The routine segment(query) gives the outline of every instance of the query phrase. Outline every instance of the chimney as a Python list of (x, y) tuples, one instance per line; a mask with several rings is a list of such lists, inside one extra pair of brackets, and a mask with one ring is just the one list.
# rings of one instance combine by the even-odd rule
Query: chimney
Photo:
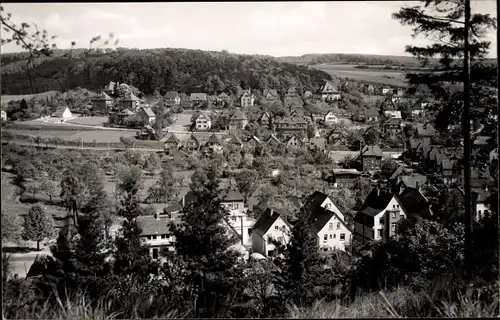
[(419, 181), (416, 181), (416, 189), (419, 190)]
[(272, 209), (270, 209), (270, 217), (272, 217), (274, 213), (274, 210)]
[(158, 220), (160, 219), (160, 216), (158, 212), (156, 212), (155, 215), (155, 219)]

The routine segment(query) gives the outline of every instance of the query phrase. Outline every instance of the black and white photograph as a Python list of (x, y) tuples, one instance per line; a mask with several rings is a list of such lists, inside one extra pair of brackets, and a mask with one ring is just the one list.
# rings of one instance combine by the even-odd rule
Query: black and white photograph
[(117, 319), (232, 318), (491, 318), (500, 316), (500, 224), (498, 202), (498, 12), (496, 0), (410, 0), (400, 1), (82, 2), (2, 2), (0, 12), (2, 319), (113, 320)]

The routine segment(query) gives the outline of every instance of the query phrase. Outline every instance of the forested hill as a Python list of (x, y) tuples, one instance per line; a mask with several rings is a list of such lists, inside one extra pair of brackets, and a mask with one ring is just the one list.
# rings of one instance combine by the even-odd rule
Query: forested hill
[(35, 61), (36, 72), (43, 77), (33, 75), (34, 82), (32, 87), (26, 69), (26, 53), (6, 54), (1, 56), (2, 69), (1, 74), (2, 94), (24, 94), (38, 92), (53, 90), (61, 90), (61, 83), (67, 89), (79, 87), (96, 90), (112, 81), (124, 82), (133, 85), (146, 94), (151, 94), (156, 90), (176, 90), (187, 93), (201, 91), (212, 94), (223, 91), (236, 92), (238, 87), (259, 89), (268, 88), (284, 89), (292, 85), (304, 90), (317, 89), (325, 79), (331, 79), (330, 75), (325, 72), (283, 62), (268, 56), (230, 54), (224, 51), (220, 52), (180, 49), (148, 49), (144, 50), (120, 48), (112, 52), (97, 51), (84, 56), (83, 49), (73, 53), (71, 59), (62, 56), (65, 51), (58, 51), (52, 58), (40, 58)]
[(420, 65), (420, 62), (415, 58), (408, 56), (371, 55), (369, 54), (347, 54), (333, 53), (331, 54), (307, 54), (300, 56), (293, 56), (279, 57), (278, 60), (284, 62), (302, 65), (310, 65), (326, 63), (339, 64), (358, 64), (381, 65), (416, 67)]

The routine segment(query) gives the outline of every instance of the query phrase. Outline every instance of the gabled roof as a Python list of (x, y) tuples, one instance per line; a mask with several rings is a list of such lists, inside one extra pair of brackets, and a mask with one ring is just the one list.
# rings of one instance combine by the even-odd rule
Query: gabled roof
[(274, 223), (276, 221), (281, 217), (284, 222), (290, 227), (289, 223), (284, 219), (279, 211), (273, 208), (267, 208), (258, 218), (252, 228), (252, 232), (255, 231), (259, 234), (261, 235), (265, 235), (268, 231), (269, 229)]
[(395, 125), (400, 126), (402, 122), (401, 120), (403, 119), (399, 118), (392, 118), (392, 117), (388, 119), (383, 123), (383, 126), (391, 125)]
[(290, 142), (292, 139), (295, 139), (300, 142), (301, 140), (296, 136), (298, 135), (294, 134), (292, 135), (286, 139), (286, 143)]
[(223, 202), (242, 201), (243, 203), (245, 199), (244, 198), (242, 194), (238, 191), (233, 189), (228, 191), (221, 197)]
[(392, 110), (388, 110), (384, 111), (385, 112), (383, 113), (387, 116), (395, 118), (402, 118), (401, 111)]
[(417, 215), (423, 217), (427, 217), (431, 215), (430, 206), (427, 200), (420, 191), (414, 188), (410, 188), (403, 191), (399, 196), (395, 197), (399, 204), (406, 214), (414, 216)]
[(376, 145), (372, 146), (371, 145), (368, 145), (364, 146), (361, 152), (361, 155), (364, 156), (373, 156), (382, 157), (383, 154), (381, 149)]
[(98, 96), (91, 100), (96, 101), (111, 101), (113, 100), (109, 95), (104, 92), (101, 92)]
[(427, 181), (427, 177), (424, 175), (418, 174), (414, 174), (416, 175), (405, 175), (401, 177), (401, 183), (407, 187), (408, 188), (412, 188), (416, 189), (417, 187), (417, 182), (419, 186), (423, 186)]
[(270, 118), (270, 116), (268, 112), (266, 111), (264, 111), (260, 117), (259, 119), (261, 119), (265, 117)]
[(367, 226), (373, 227), (374, 223), (374, 217), (387, 207), (387, 206), (394, 196), (390, 193), (381, 191), (379, 192), (376, 186), (369, 194), (361, 208), (358, 212), (354, 218), (354, 222), (359, 222)]
[(165, 143), (169, 142), (174, 143), (178, 143), (176, 144), (180, 143), (180, 141), (175, 134), (171, 134), (165, 141)]
[(176, 91), (169, 91), (165, 94), (165, 98), (170, 99), (175, 99), (175, 98), (179, 97), (179, 93)]
[(129, 116), (134, 115), (136, 114), (128, 109), (125, 109), (118, 114), (122, 115), (126, 115)]
[(199, 100), (203, 101), (207, 100), (207, 95), (204, 93), (191, 93), (190, 96), (190, 100), (194, 100), (198, 101)]
[(264, 89), (263, 94), (264, 97), (267, 97), (268, 95), (272, 96), (269, 98), (273, 98), (277, 99), (279, 98), (279, 94), (278, 94), (277, 90), (273, 89)]
[(182, 210), (182, 206), (178, 203), (176, 203), (172, 205), (165, 208), (164, 211), (170, 214), (176, 212), (180, 211)]
[[(328, 92), (339, 93), (339, 92), (336, 87), (336, 86), (331, 80), (327, 80), (323, 86), (322, 86), (320, 91), (326, 93), (324, 92)], [(332, 91), (326, 90), (326, 87), (330, 85), (333, 90)]]
[(269, 142), (274, 141), (278, 143), (279, 144), (283, 143), (273, 134), (272, 133), (270, 137), (267, 142), (267, 143), (271, 143)]
[(223, 92), (217, 96), (219, 97), (217, 98), (229, 98), (228, 94), (227, 94), (224, 92)]
[(221, 143), (217, 135), (213, 134), (208, 138), (208, 139), (206, 143), (209, 144), (207, 143), (214, 144), (218, 144), (220, 145)]
[(306, 122), (303, 118), (297, 117), (284, 117), (274, 122), (277, 124), (286, 123), (291, 125), (296, 124), (307, 124), (307, 120)]
[(243, 144), (240, 138), (237, 136), (233, 134), (230, 134), (226, 140), (227, 143), (242, 145)]
[(195, 141), (198, 145), (199, 143), (199, 141), (194, 134), (191, 134), (187, 140), (186, 139), (186, 143), (190, 141)]
[(240, 111), (242, 110), (237, 109), (234, 113), (232, 117), (231, 116), (230, 120), (247, 120), (247, 118), (243, 112)]
[(147, 107), (144, 107), (142, 108), (148, 117), (155, 117), (155, 115), (151, 108)]
[(313, 229), (316, 233), (322, 230), (326, 224), (333, 216), (337, 216), (337, 219), (345, 225), (344, 221), (338, 217), (335, 212), (322, 207), (321, 206), (324, 201), (328, 198), (328, 195), (318, 191), (315, 191), (304, 200), (302, 208), (308, 214), (310, 214), (309, 218), (313, 225)]

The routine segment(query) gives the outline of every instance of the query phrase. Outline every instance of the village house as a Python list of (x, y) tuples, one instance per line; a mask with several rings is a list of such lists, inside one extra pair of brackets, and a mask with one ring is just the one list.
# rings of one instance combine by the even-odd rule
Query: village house
[(184, 150), (191, 151), (195, 150), (199, 150), (200, 146), (200, 143), (198, 139), (194, 134), (191, 134), (188, 139), (184, 142)]
[(237, 109), (229, 120), (229, 129), (232, 130), (238, 130), (243, 129), (247, 126), (248, 122), (248, 120), (246, 116), (241, 110)]
[(397, 234), (397, 226), (400, 221), (410, 216), (416, 216), (427, 217), (431, 215), (428, 202), (424, 196), (417, 189), (409, 188), (399, 195), (394, 195), (383, 187), (377, 186), (369, 194), (363, 205), (354, 218), (355, 225), (354, 237), (359, 243), (363, 245), (372, 241), (386, 241)]
[(490, 208), (488, 202), (488, 198), (489, 198), (491, 194), (487, 191), (483, 189), (476, 189), (472, 190), (472, 199), (473, 208), (475, 208), (476, 220), (479, 221), (489, 214), (490, 212)]
[(5, 110), (1, 110), (0, 113), (0, 119), (3, 121), (7, 121), (7, 114)]
[(191, 106), (195, 107), (207, 102), (207, 94), (205, 93), (191, 93), (189, 97), (189, 100), (191, 104)]
[(250, 90), (244, 90), (242, 94), (239, 97), (240, 105), (243, 109), (244, 108), (250, 107), (254, 105), (255, 97), (251, 92)]
[(365, 110), (364, 114), (365, 122), (368, 123), (374, 123), (379, 121), (379, 114), (375, 108), (369, 108)]
[(164, 149), (167, 154), (168, 154), (173, 150), (178, 150), (181, 146), (182, 145), (180, 140), (179, 139), (175, 134), (170, 134), (167, 138), (164, 143)]
[(418, 190), (427, 183), (427, 178), (425, 175), (412, 173), (413, 174), (409, 174), (401, 175), (397, 178), (394, 190), (396, 195), (400, 195), (401, 194), (406, 190), (410, 188), (412, 188)]
[(214, 132), (207, 140), (205, 144), (205, 145), (209, 147), (218, 146), (222, 147), (222, 144), (218, 136)]
[(260, 125), (265, 127), (269, 127), (271, 120), (270, 114), (267, 112), (263, 112), (263, 113), (260, 117), (258, 121), (259, 121)]
[(122, 111), (114, 113), (110, 113), (109, 116), (110, 122), (112, 122), (118, 125), (123, 125), (126, 118), (130, 117), (135, 115), (136, 114), (128, 109), (127, 109), (122, 110)]
[(321, 97), (322, 99), (327, 101), (336, 100), (340, 99), (341, 95), (332, 81), (326, 81), (324, 85), (321, 87), (320, 91)]
[(360, 159), (362, 171), (376, 171), (380, 170), (383, 152), (377, 145), (371, 146), (373, 145), (367, 145), (362, 148), (360, 155)]
[(266, 101), (270, 102), (274, 102), (275, 101), (280, 100), (277, 90), (273, 89), (264, 89), (263, 93), (263, 97)]
[(108, 113), (111, 109), (113, 106), (113, 99), (108, 95), (104, 92), (101, 93), (101, 94), (91, 100), (91, 103), (93, 111), (97, 113)]
[(154, 124), (156, 117), (153, 111), (148, 107), (141, 107), (138, 114), (142, 121), (144, 125), (150, 125)]
[(299, 109), (303, 108), (304, 104), (302, 99), (300, 97), (296, 96), (285, 96), (283, 102), (283, 104), (284, 108), (290, 110)]
[(119, 109), (121, 110), (128, 109), (135, 112), (140, 101), (141, 100), (137, 97), (131, 92), (129, 92), (124, 98), (119, 100)]
[(211, 126), (212, 123), (210, 117), (207, 115), (202, 113), (196, 118), (195, 125), (196, 130), (203, 131), (205, 131), (210, 130)]
[(302, 147), (302, 143), (301, 139), (294, 134), (293, 133), (285, 142), (285, 146), (286, 144), (287, 149), (291, 149), (298, 148)]
[(115, 93), (115, 87), (118, 87), (119, 85), (119, 83), (117, 82), (110, 81), (108, 85), (107, 85), (103, 88), (103, 92), (104, 92), (109, 95), (114, 95)]
[(293, 135), (295, 133), (299, 133), (304, 134), (307, 128), (307, 122), (303, 118), (295, 117), (284, 117), (276, 121), (275, 122), (275, 130), (283, 136), (286, 137)]
[(289, 241), (290, 238), (291, 226), (281, 215), (278, 210), (271, 208), (267, 208), (259, 217), (251, 229), (252, 247), (252, 251), (255, 253), (259, 253), (266, 257), (273, 257), (276, 252), (276, 242), (282, 245), (286, 245)]
[(396, 136), (402, 133), (402, 119), (398, 118), (389, 118), (381, 125), (381, 129), (384, 134), (391, 136)]
[(329, 125), (338, 123), (338, 119), (336, 115), (335, 115), (333, 111), (330, 111), (325, 114), (323, 119), (325, 124)]
[(166, 215), (161, 215), (158, 213), (152, 216), (139, 216), (136, 218), (136, 222), (141, 231), (139, 237), (148, 248), (151, 256), (155, 260), (163, 257), (162, 252), (167, 251), (173, 252), (175, 249), (175, 236), (173, 235), (169, 225), (172, 220)]
[(352, 239), (352, 232), (346, 223), (345, 216), (327, 195), (318, 191), (316, 191), (305, 199), (302, 209), (309, 215), (309, 220), (312, 224), (313, 230), (316, 234), (318, 238), (319, 249), (324, 251), (335, 250), (346, 251), (346, 246), (350, 244)]
[(177, 106), (181, 104), (181, 98), (178, 92), (176, 91), (168, 91), (165, 95), (164, 99), (167, 106)]
[(252, 136), (248, 138), (244, 144), (247, 150), (255, 150), (256, 147), (260, 145), (262, 145), (262, 141), (257, 137), (254, 135), (252, 135)]
[(303, 118), (304, 116), (304, 108), (302, 107), (290, 107), (292, 108), (288, 111), (291, 113), (289, 113), (291, 117), (298, 117)]
[(222, 196), (221, 205), (226, 208), (229, 212), (229, 223), (237, 232), (240, 236), (242, 240), (242, 245), (250, 247), (252, 244), (250, 228), (254, 225), (255, 221), (251, 216), (247, 215), (248, 210), (245, 206), (245, 200), (241, 193), (235, 190), (229, 190), (226, 194)]
[(339, 187), (342, 188), (346, 187), (348, 188), (352, 188), (356, 182), (356, 180), (360, 178), (362, 174), (363, 173), (355, 169), (333, 169), (332, 172), (332, 178), (334, 182), (334, 186), (335, 188)]
[(229, 134), (224, 140), (225, 145), (230, 146), (232, 146), (238, 149), (240, 149), (243, 147), (243, 143), (241, 139), (237, 136), (234, 134)]
[(345, 142), (346, 136), (342, 129), (338, 127), (336, 127), (328, 133), (326, 137), (328, 144), (333, 145), (337, 145), (344, 144)]
[(300, 95), (300, 94), (297, 89), (297, 88), (292, 86), (288, 88), (285, 94), (285, 97), (299, 97)]
[(388, 87), (383, 87), (381, 93), (382, 91), (382, 95), (392, 95), (393, 91), (392, 88)]
[(136, 137), (137, 139), (142, 140), (155, 140), (156, 138), (156, 132), (154, 128), (151, 125), (147, 124), (149, 125), (144, 125), (138, 133), (137, 131)]
[(228, 94), (224, 92), (223, 92), (217, 96), (217, 100), (219, 101), (228, 102), (230, 98)]

